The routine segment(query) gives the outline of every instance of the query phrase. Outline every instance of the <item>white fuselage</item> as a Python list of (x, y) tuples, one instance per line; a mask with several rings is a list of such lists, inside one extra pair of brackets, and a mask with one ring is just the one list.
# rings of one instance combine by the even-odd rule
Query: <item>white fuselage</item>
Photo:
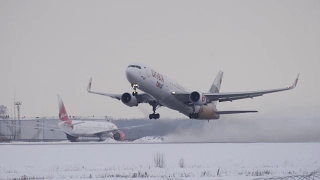
[[(58, 127), (63, 131), (68, 134), (73, 136), (84, 137), (96, 137), (98, 136), (97, 132), (109, 131), (114, 129), (118, 129), (116, 125), (112, 123), (108, 122), (95, 122), (89, 121), (75, 120), (71, 120), (73, 125), (71, 125), (63, 121), (61, 121), (58, 123)], [(112, 136), (112, 134), (109, 135)]]
[(163, 105), (171, 109), (176, 110), (183, 114), (187, 116), (191, 113), (195, 112), (200, 114), (198, 119), (218, 119), (219, 115), (215, 114), (216, 108), (212, 103), (210, 103), (201, 106), (195, 105), (193, 111), (193, 108), (183, 102), (180, 101), (173, 96), (171, 92), (182, 93), (192, 92), (185, 88), (169, 78), (155, 70), (145, 65), (139, 64), (135, 67), (131, 67), (129, 66), (126, 70), (126, 76), (128, 81), (132, 84), (138, 84), (138, 89), (154, 97), (159, 102)]

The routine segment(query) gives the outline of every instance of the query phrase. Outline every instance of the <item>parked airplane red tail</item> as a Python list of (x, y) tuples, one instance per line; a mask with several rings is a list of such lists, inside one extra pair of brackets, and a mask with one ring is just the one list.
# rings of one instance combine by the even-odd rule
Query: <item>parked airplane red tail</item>
[(58, 99), (59, 113), (59, 117), (61, 121), (70, 121), (68, 117), (68, 115), (65, 108), (64, 104), (60, 96), (58, 95), (57, 94)]

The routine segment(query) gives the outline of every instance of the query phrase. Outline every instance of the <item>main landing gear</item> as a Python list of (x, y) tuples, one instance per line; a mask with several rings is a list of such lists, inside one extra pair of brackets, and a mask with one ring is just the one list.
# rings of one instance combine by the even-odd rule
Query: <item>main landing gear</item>
[(192, 109), (193, 107), (193, 113), (190, 113), (189, 116), (190, 119), (198, 119), (199, 115), (199, 113), (195, 113), (195, 107), (193, 104)]
[(189, 116), (190, 119), (198, 119), (198, 115), (200, 114), (197, 113), (190, 113)]
[(138, 95), (138, 91), (137, 93), (136, 89), (139, 87), (137, 83), (133, 83), (132, 86), (132, 87), (134, 90), (132, 93), (132, 96), (134, 96)]
[(153, 113), (149, 115), (149, 119), (159, 119), (160, 118), (160, 114), (159, 113), (155, 113), (156, 110), (159, 104), (156, 102), (150, 102), (152, 103), (148, 103), (153, 107)]

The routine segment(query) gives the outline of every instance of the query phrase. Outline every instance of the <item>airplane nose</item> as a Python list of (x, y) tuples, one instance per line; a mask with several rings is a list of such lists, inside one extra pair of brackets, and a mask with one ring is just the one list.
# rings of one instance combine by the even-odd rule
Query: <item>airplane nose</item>
[(132, 80), (133, 82), (133, 77), (134, 73), (133, 72), (133, 68), (128, 67), (126, 70), (126, 76), (127, 80), (131, 83), (133, 83)]

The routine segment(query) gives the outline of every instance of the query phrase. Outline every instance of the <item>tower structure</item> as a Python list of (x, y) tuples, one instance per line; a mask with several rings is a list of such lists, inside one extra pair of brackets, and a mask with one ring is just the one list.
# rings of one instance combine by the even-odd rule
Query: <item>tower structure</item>
[(21, 139), (21, 128), (20, 113), (20, 107), (22, 104), (22, 102), (20, 101), (15, 101), (14, 104), (16, 106), (18, 114), (18, 124), (19, 124), (17, 133), (16, 134), (16, 139)]

